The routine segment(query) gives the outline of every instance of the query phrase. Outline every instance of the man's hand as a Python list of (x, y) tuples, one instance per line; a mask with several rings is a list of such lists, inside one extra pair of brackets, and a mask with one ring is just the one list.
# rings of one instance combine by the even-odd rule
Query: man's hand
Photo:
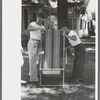
[(64, 28), (62, 28), (61, 31), (62, 31), (62, 35), (65, 36), (66, 36), (66, 32)]

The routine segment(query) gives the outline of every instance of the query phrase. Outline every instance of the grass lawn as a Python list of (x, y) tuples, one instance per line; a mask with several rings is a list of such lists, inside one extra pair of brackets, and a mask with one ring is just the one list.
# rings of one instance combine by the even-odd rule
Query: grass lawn
[[(84, 74), (85, 78), (85, 81), (83, 83), (77, 84), (71, 84), (67, 83), (68, 76), (69, 78), (70, 76), (72, 71), (73, 65), (72, 67), (73, 57), (69, 57), (68, 60), (68, 64), (66, 64), (65, 69), (65, 84), (64, 88), (60, 87), (37, 87), (39, 88), (32, 87), (31, 89), (29, 85), (24, 85), (26, 86), (22, 85), (21, 88), (21, 96), (22, 100), (95, 100), (95, 47), (93, 46), (85, 46), (86, 48), (86, 53), (85, 70)], [(25, 48), (24, 50), (23, 56), (24, 60), (24, 64), (21, 68), (21, 79), (24, 80), (29, 81), (29, 74), (28, 76), (29, 66), (27, 50)], [(73, 54), (73, 49), (71, 50), (72, 52)]]

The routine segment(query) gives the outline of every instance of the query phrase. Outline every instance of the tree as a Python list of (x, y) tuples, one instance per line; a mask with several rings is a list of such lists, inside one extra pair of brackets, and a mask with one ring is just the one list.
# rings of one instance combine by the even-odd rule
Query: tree
[[(73, 7), (75, 9), (73, 10), (74, 12), (79, 14), (79, 11), (83, 13), (83, 9), (82, 11), (79, 10), (79, 6), (83, 4), (84, 4), (84, 2), (80, 0), (80, 1), (79, 3), (76, 1), (79, 1), (79, 0), (73, 0), (71, 0), (75, 2), (73, 3), (69, 2), (66, 0), (58, 0), (58, 6), (57, 10), (58, 22), (58, 29), (60, 30), (63, 26), (67, 26), (68, 28), (68, 9), (69, 7)], [(60, 40), (61, 40), (60, 47), (62, 50), (63, 46), (63, 39), (62, 34)], [(69, 48), (67, 51), (68, 56), (72, 56)], [(69, 44), (69, 42), (67, 38), (66, 39), (66, 43), (65, 41), (67, 47)], [(62, 58), (63, 52), (61, 51), (60, 53)]]
[[(57, 10), (58, 22), (58, 30), (60, 30), (63, 26), (67, 26), (68, 21), (66, 20), (68, 17), (68, 4), (67, 0), (58, 0), (58, 6)], [(60, 49), (61, 47), (60, 53), (61, 58), (63, 55), (62, 49), (63, 47), (63, 37), (64, 36), (60, 35), (60, 42), (61, 40), (60, 45)], [(68, 54), (72, 55), (71, 54), (70, 49), (69, 51), (68, 49)], [(69, 43), (68, 44), (68, 39), (66, 39), (67, 47)]]

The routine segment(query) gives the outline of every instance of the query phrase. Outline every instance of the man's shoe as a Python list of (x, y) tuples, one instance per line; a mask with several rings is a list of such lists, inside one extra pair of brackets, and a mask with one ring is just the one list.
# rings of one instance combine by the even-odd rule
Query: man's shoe
[(27, 83), (27, 81), (21, 80), (21, 84), (23, 84)]
[(80, 82), (84, 82), (84, 80), (82, 79), (76, 79)]
[(71, 82), (75, 80), (77, 79), (74, 77), (70, 77), (66, 80), (69, 82)]
[(67, 79), (72, 80), (76, 79), (77, 78), (72, 76)]
[(79, 84), (81, 82), (79, 80), (73, 79), (69, 79), (67, 82), (70, 84)]
[(30, 84), (30, 88), (35, 87), (39, 87), (39, 81), (30, 81), (29, 86)]

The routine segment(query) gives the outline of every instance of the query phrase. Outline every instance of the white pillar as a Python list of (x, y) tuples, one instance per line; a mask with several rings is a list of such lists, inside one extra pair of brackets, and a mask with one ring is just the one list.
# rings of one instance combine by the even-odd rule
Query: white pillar
[(21, 53), (21, 0), (3, 0), (2, 3), (2, 11), (3, 9), (2, 16), (3, 16), (2, 19), (3, 24), (2, 27), (2, 33), (3, 31), (2, 36), (2, 100), (21, 100), (21, 82), (20, 84), (21, 80), (20, 78), (21, 76), (21, 66), (23, 63), (23, 59)]

